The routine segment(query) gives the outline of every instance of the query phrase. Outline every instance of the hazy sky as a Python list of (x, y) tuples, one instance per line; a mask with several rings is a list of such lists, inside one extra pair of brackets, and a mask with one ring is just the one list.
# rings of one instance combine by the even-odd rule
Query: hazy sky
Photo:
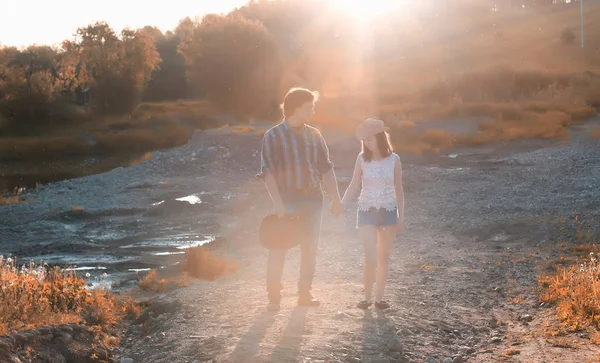
[(0, 44), (11, 46), (25, 46), (36, 43), (41, 44), (54, 44), (71, 37), (78, 27), (87, 25), (95, 21), (105, 21), (118, 32), (126, 26), (136, 28), (148, 25), (158, 26), (163, 31), (172, 29), (177, 25), (179, 20), (187, 16), (193, 17), (207, 13), (214, 13), (226, 12), (245, 4), (248, 0), (145, 0), (103, 0), (99, 1), (65, 0), (0, 0)]

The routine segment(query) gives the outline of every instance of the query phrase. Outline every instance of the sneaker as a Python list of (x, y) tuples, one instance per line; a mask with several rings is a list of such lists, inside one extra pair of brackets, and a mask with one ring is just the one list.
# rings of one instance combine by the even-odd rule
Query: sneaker
[(272, 312), (276, 312), (280, 311), (280, 300), (270, 300), (268, 304), (267, 305), (267, 311)]
[(373, 304), (370, 302), (368, 302), (364, 300), (357, 304), (357, 307), (360, 309), (366, 310)]
[(299, 297), (298, 300), (298, 304), (299, 306), (316, 307), (320, 306), (320, 301), (314, 298), (313, 298), (311, 294), (307, 294), (309, 295), (304, 295)]
[(390, 304), (387, 301), (383, 300), (379, 302), (375, 302), (374, 305), (377, 308), (383, 310), (390, 308)]

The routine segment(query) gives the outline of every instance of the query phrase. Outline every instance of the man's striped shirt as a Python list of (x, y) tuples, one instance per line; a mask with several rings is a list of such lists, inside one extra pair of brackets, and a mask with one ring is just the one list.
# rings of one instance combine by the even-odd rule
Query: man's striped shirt
[(263, 178), (267, 173), (271, 173), (275, 178), (281, 192), (318, 187), (323, 175), (332, 169), (333, 165), (329, 158), (329, 151), (325, 141), (321, 134), (316, 128), (306, 125), (294, 130), (284, 119), (281, 123), (268, 130), (264, 135), (261, 156), (261, 170), (258, 177)]

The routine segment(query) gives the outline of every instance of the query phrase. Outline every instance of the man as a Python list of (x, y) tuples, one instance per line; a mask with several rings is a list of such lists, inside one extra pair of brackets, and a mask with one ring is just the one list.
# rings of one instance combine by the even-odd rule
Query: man
[[(320, 302), (312, 297), (311, 290), (315, 269), (323, 205), (323, 194), (321, 188), (321, 181), (332, 198), (330, 211), (337, 218), (343, 211), (336, 178), (325, 141), (317, 129), (307, 125), (314, 114), (314, 109), (319, 96), (317, 92), (301, 88), (292, 88), (287, 94), (281, 107), (283, 112), (284, 120), (266, 132), (263, 139), (261, 158), (261, 171), (258, 177), (263, 179), (274, 205), (274, 212), (280, 217), (287, 215), (302, 215), (307, 218), (305, 238), (301, 244), (301, 264), (298, 285), (298, 306), (319, 306)], [(268, 259), (267, 286), (269, 301), (267, 311), (279, 311), (282, 286), (281, 282), (286, 250), (270, 250)]]

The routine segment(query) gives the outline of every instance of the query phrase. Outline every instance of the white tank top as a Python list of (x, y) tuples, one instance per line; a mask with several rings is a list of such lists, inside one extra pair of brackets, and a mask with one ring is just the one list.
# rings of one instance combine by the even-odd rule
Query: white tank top
[(388, 157), (381, 160), (365, 162), (363, 155), (360, 156), (362, 171), (362, 187), (358, 202), (358, 208), (362, 211), (366, 211), (371, 208), (381, 209), (382, 208), (388, 211), (392, 211), (397, 207), (394, 184), (395, 178), (394, 168), (396, 159), (400, 159), (397, 154), (393, 153)]

